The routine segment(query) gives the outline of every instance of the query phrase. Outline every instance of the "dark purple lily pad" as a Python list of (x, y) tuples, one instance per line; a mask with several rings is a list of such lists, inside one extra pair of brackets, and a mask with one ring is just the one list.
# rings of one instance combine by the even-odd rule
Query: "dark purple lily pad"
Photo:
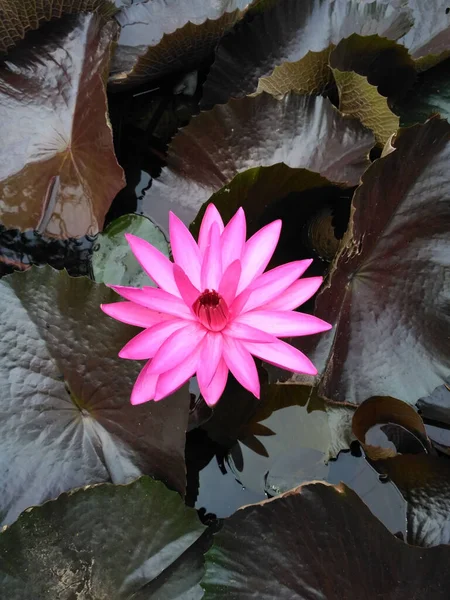
[[(194, 117), (188, 126), (180, 130), (169, 148), (168, 166), (146, 194), (143, 205), (144, 211), (151, 215), (154, 205), (184, 210), (193, 219), (202, 205), (215, 192), (231, 181), (236, 174), (251, 168), (272, 166), (282, 162), (289, 167), (308, 169), (337, 184), (356, 185), (369, 163), (368, 154), (374, 143), (373, 134), (355, 119), (343, 116), (326, 98), (288, 94), (280, 101), (265, 93), (256, 96), (235, 100)], [(285, 178), (286, 172), (281, 168), (280, 179)]]
[(428, 549), (412, 547), (399, 540), (387, 531), (355, 493), (342, 484), (336, 487), (319, 483), (305, 485), (278, 498), (242, 509), (226, 521), (222, 530), (216, 535), (213, 546), (206, 555), (206, 573), (202, 583), (205, 590), (205, 600), (246, 600), (255, 597), (282, 600), (325, 598), (329, 600), (382, 599), (389, 600), (420, 600), (424, 598), (447, 600), (450, 583), (450, 573), (441, 567), (450, 560), (450, 549), (446, 546)]
[(23, 230), (34, 229), (48, 236), (66, 238), (94, 234), (102, 229), (105, 216), (116, 194), (125, 184), (122, 168), (118, 165), (114, 152), (111, 128), (108, 120), (105, 87), (104, 82), (108, 72), (111, 46), (118, 28), (112, 21), (102, 27), (101, 19), (95, 14), (68, 16), (30, 33), (26, 40), (12, 51), (0, 68), (0, 120), (2, 124), (2, 145), (0, 151), (0, 221), (6, 228)]
[[(354, 197), (351, 222), (341, 251), (332, 267), (329, 279), (316, 300), (316, 314), (334, 324), (334, 329), (317, 340), (305, 340), (302, 346), (322, 374), (318, 393), (329, 399), (359, 404), (372, 396), (382, 395), (400, 398), (411, 404), (430, 393), (450, 376), (450, 362), (448, 350), (450, 291), (448, 284), (448, 237), (450, 229), (450, 179), (447, 168), (450, 152), (450, 125), (445, 121), (435, 118), (426, 123), (401, 131), (394, 143), (395, 151), (375, 162), (366, 172)], [(305, 381), (304, 377), (294, 376), (293, 381)]]
[(389, 3), (377, 2), (368, 3), (357, 0), (343, 0), (339, 2), (330, 2), (326, 0), (279, 0), (275, 5), (239, 26), (222, 40), (216, 52), (216, 57), (204, 87), (203, 104), (205, 108), (218, 103), (225, 103), (231, 97), (240, 97), (253, 92), (257, 89), (259, 78), (270, 75), (276, 66), (286, 62), (300, 61), (309, 51), (320, 52), (354, 33), (366, 36), (377, 34), (394, 40), (405, 34), (412, 24), (411, 10), (404, 6), (395, 9)]
[(3, 597), (12, 600), (71, 600), (75, 598), (119, 600), (133, 599), (172, 600), (179, 598), (198, 600), (203, 596), (199, 583), (203, 573), (203, 554), (208, 546), (208, 535), (193, 509), (187, 508), (177, 493), (169, 490), (161, 483), (145, 476), (128, 485), (99, 485), (62, 495), (56, 500), (24, 512), (14, 524), (0, 533), (0, 585)]
[(184, 0), (181, 4), (176, 0), (149, 0), (123, 9), (116, 17), (121, 27), (121, 33), (112, 63), (110, 82), (114, 87), (132, 86), (159, 78), (167, 73), (198, 68), (202, 61), (210, 55), (225, 32), (233, 26), (244, 14), (244, 10), (248, 4), (248, 0), (221, 0), (211, 3), (200, 0)]
[(26, 272), (14, 274), (0, 281), (1, 311), (0, 411), (2, 415), (0, 426), (0, 514), (2, 522), (11, 523), (26, 508), (57, 496), (62, 492), (87, 484), (108, 481), (124, 483), (142, 474), (154, 475), (182, 493), (185, 486), (184, 448), (189, 406), (189, 396), (186, 387), (162, 402), (131, 406), (129, 399), (132, 387), (141, 366), (138, 362), (118, 359), (117, 352), (135, 333), (135, 328), (121, 324), (103, 314), (98, 305), (115, 300), (115, 295), (111, 290), (86, 278), (70, 278), (66, 272), (34, 267)]

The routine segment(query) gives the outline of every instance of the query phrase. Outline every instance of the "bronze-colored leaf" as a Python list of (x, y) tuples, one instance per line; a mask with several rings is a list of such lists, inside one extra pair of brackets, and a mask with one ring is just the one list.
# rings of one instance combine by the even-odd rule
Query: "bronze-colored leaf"
[[(395, 456), (399, 453), (413, 453), (429, 451), (431, 447), (424, 424), (419, 414), (411, 406), (406, 403), (391, 397), (373, 397), (362, 403), (353, 415), (352, 426), (353, 433), (364, 448), (365, 453), (373, 460)], [(385, 433), (396, 448), (386, 448), (372, 445), (366, 441), (367, 433), (376, 425), (383, 425)]]
[(114, 155), (111, 127), (108, 120), (105, 88), (104, 83), (109, 65), (110, 49), (117, 27), (111, 22), (102, 27), (98, 16), (90, 14), (67, 17), (30, 34), (33, 38), (14, 49), (0, 68), (0, 121), (2, 125), (2, 145), (0, 149), (0, 220), (7, 228), (24, 230), (33, 229), (52, 237), (80, 237), (87, 234), (94, 234), (102, 229), (105, 216), (115, 195), (125, 185), (123, 172)]

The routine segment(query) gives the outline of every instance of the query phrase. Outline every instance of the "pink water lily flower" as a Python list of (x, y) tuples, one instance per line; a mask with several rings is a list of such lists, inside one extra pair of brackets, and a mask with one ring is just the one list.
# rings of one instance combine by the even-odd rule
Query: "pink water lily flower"
[(313, 334), (330, 329), (330, 325), (317, 317), (293, 311), (317, 291), (322, 281), (321, 277), (300, 278), (313, 260), (294, 261), (265, 272), (280, 237), (281, 220), (268, 224), (246, 241), (246, 218), (241, 207), (225, 227), (216, 206), (209, 204), (202, 221), (197, 244), (187, 228), (174, 214), (170, 212), (170, 239), (174, 263), (146, 241), (130, 234), (125, 236), (138, 261), (149, 276), (159, 287), (138, 287), (110, 286), (127, 301), (102, 305), (103, 312), (118, 320), (145, 329), (125, 345), (118, 355), (124, 359), (148, 360), (137, 379), (131, 395), (131, 404), (139, 404), (151, 400), (160, 400), (178, 389), (196, 373), (200, 390), (206, 402), (212, 407), (221, 397), (230, 371), (243, 386), (259, 398), (260, 386), (257, 370), (253, 356), (290, 371), (314, 375), (317, 371), (311, 361), (300, 351), (278, 338)]

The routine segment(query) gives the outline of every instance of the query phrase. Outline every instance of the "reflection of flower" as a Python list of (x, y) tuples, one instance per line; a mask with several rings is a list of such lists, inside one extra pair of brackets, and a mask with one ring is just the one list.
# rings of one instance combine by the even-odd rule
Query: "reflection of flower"
[(329, 324), (313, 316), (292, 310), (314, 295), (321, 283), (322, 277), (298, 279), (313, 261), (307, 260), (291, 262), (264, 273), (278, 242), (282, 221), (274, 221), (257, 232), (246, 243), (246, 221), (241, 207), (225, 228), (215, 205), (209, 204), (203, 219), (197, 244), (188, 230), (174, 214), (170, 213), (170, 237), (174, 263), (147, 242), (130, 234), (126, 236), (133, 252), (144, 269), (159, 287), (136, 288), (119, 286), (111, 287), (128, 301), (102, 305), (103, 312), (116, 319), (146, 329), (125, 345), (118, 356), (130, 359), (149, 359), (135, 383), (131, 397), (132, 404), (139, 404), (149, 400), (160, 400), (177, 389), (196, 373), (202, 395), (209, 405), (215, 405), (224, 390), (229, 370), (242, 385), (259, 398), (260, 386), (253, 355), (290, 371), (315, 375), (316, 368), (303, 353), (277, 338), (312, 334), (331, 329)]

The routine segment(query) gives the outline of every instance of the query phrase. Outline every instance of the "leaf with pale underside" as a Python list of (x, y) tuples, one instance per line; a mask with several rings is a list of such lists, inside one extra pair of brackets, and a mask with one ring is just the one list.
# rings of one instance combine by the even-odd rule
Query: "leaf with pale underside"
[(60, 18), (68, 14), (95, 12), (106, 19), (115, 13), (120, 4), (119, 0), (112, 1), (108, 0), (61, 0), (57, 3), (53, 0), (0, 0), (0, 52), (4, 52), (24, 38), (28, 31), (39, 28), (44, 22)]
[(224, 33), (243, 17), (248, 0), (220, 0), (211, 4), (200, 0), (186, 0), (181, 4), (176, 0), (149, 0), (123, 9), (116, 17), (121, 27), (121, 33), (112, 63), (110, 82), (114, 89), (136, 85), (155, 79), (172, 72), (195, 69), (209, 56)]
[[(307, 353), (321, 373), (318, 393), (330, 399), (358, 404), (376, 394), (401, 398), (411, 404), (430, 393), (450, 376), (448, 344), (450, 294), (448, 272), (448, 239), (450, 228), (450, 180), (447, 167), (450, 154), (450, 124), (436, 117), (425, 124), (401, 130), (394, 142), (395, 150), (372, 164), (363, 176), (361, 185), (354, 195), (351, 221), (341, 253), (336, 258), (328, 281), (317, 297), (315, 314), (333, 323), (333, 330), (317, 339), (303, 340), (299, 347)], [(305, 377), (294, 375), (292, 381), (305, 381)]]
[(89, 14), (66, 17), (30, 34), (29, 38), (13, 51), (0, 68), (0, 120), (2, 124), (2, 145), (0, 151), (0, 222), (8, 228), (22, 230), (35, 229), (46, 236), (66, 238), (94, 234), (102, 229), (105, 216), (116, 194), (125, 184), (123, 172), (115, 157), (111, 129), (108, 119), (104, 80), (108, 71), (111, 45), (117, 28), (112, 22), (102, 27), (98, 16)]
[(329, 600), (382, 599), (389, 600), (419, 600), (430, 597), (434, 600), (447, 600), (450, 577), (442, 565), (450, 561), (450, 549), (446, 546), (426, 549), (409, 546), (389, 533), (354, 492), (343, 485), (336, 486), (314, 483), (302, 486), (275, 499), (241, 509), (225, 522), (223, 529), (215, 536), (214, 544), (206, 555), (206, 573), (202, 583), (205, 593), (204, 600), (250, 600), (256, 596), (262, 600), (303, 600), (313, 598), (325, 598)]
[(159, 179), (155, 180), (144, 198), (143, 208), (150, 212), (154, 204), (184, 211), (188, 220), (192, 220), (204, 202), (241, 172), (254, 167), (266, 167), (284, 162), (288, 167), (308, 169), (337, 184), (356, 185), (369, 163), (368, 154), (374, 143), (373, 134), (353, 118), (343, 116), (326, 98), (289, 94), (278, 100), (265, 93), (256, 96), (235, 100), (194, 117), (187, 127), (180, 130), (169, 148), (168, 162), (170, 166), (164, 169)]
[(3, 597), (9, 600), (71, 600), (75, 598), (103, 600), (175, 600), (180, 598), (198, 600), (203, 596), (199, 583), (203, 573), (203, 553), (208, 547), (208, 535), (193, 509), (187, 508), (178, 494), (165, 488), (163, 484), (145, 476), (128, 485), (103, 484), (63, 494), (57, 499), (24, 512), (15, 523), (0, 533), (0, 585)]
[(237, 26), (233, 32), (223, 38), (216, 51), (215, 60), (204, 86), (202, 105), (206, 108), (218, 103), (226, 103), (230, 97), (239, 97), (255, 92), (260, 78), (270, 76), (275, 68), (283, 63), (300, 61), (310, 52), (320, 53), (341, 40), (355, 33), (365, 36), (376, 35), (394, 40), (405, 34), (412, 24), (411, 10), (407, 6), (394, 7), (389, 4), (381, 2), (364, 3), (357, 0), (344, 0), (337, 2), (326, 0), (280, 0), (277, 3), (252, 19)]
[(189, 395), (186, 387), (161, 402), (132, 406), (129, 401), (132, 387), (141, 367), (141, 363), (119, 359), (118, 351), (136, 332), (136, 328), (119, 323), (101, 312), (100, 303), (115, 302), (117, 297), (112, 290), (87, 278), (70, 278), (65, 271), (34, 267), (23, 273), (16, 273), (0, 280), (1, 321), (0, 326), (0, 414), (0, 516), (2, 522), (10, 523), (26, 508), (57, 496), (62, 492), (91, 483), (108, 481), (124, 483), (142, 474), (155, 475), (183, 494), (185, 485), (184, 449), (189, 407)]
[(332, 72), (328, 64), (331, 47), (319, 52), (308, 52), (301, 60), (294, 62), (286, 62), (276, 67), (270, 76), (262, 77), (259, 79), (257, 88), (255, 94), (266, 92), (280, 99), (285, 94), (292, 91), (297, 93), (308, 94), (325, 94), (332, 85), (333, 81)]
[(339, 94), (339, 108), (343, 114), (350, 115), (357, 118), (367, 127), (373, 131), (378, 144), (383, 146), (392, 134), (396, 132), (399, 126), (399, 117), (394, 114), (388, 106), (387, 99), (380, 95), (376, 87), (372, 85), (368, 82), (367, 78), (352, 71), (341, 71), (337, 69), (332, 70)]

